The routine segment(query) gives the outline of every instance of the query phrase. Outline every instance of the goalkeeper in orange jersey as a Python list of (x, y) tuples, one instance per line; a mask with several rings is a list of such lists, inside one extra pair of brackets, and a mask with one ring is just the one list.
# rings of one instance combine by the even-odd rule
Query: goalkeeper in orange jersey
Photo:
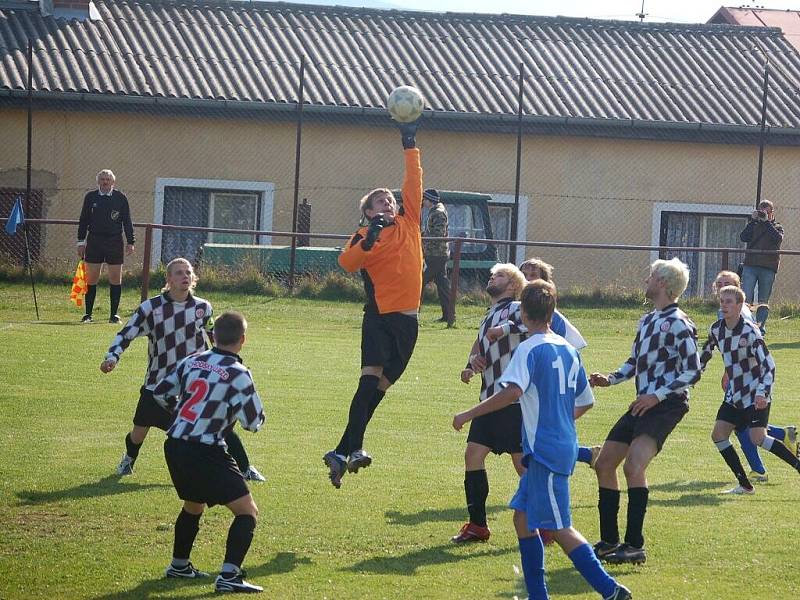
[(403, 211), (399, 207), (393, 194), (388, 188), (377, 188), (365, 195), (360, 202), (361, 214), (370, 224), (361, 228), (352, 236), (339, 258), (339, 264), (348, 272), (361, 271), (367, 298), (362, 324), (361, 353), (361, 373), (357, 389), (350, 405), (348, 422), (338, 446), (324, 455), (323, 459), (328, 468), (330, 481), (338, 489), (345, 471), (355, 473), (371, 464), (372, 458), (362, 447), (368, 422), (390, 386), (402, 375), (412, 355), (418, 335), (418, 314), (422, 285), (422, 255), (420, 222), (423, 191), (420, 155), (415, 138), (417, 125), (417, 121), (400, 125), (404, 151), (405, 173), (402, 189)]

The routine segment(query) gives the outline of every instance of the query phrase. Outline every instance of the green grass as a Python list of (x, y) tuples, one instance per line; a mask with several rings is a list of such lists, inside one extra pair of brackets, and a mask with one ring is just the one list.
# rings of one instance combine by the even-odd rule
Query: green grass
[[(260, 509), (259, 524), (246, 564), (252, 580), (265, 587), (265, 598), (409, 598), (524, 598), (524, 587), (514, 568), (520, 564), (507, 501), (517, 486), (509, 458), (489, 458), (491, 541), (457, 548), (448, 541), (464, 521), (463, 456), (466, 435), (450, 428), (453, 413), (477, 401), (478, 385), (461, 385), (458, 378), (483, 309), (460, 307), (458, 327), (452, 330), (431, 322), (440, 315), (434, 305), (424, 309), (418, 346), (408, 371), (387, 397), (370, 426), (366, 442), (376, 461), (366, 472), (346, 476), (341, 491), (331, 488), (320, 456), (338, 441), (358, 375), (361, 314), (359, 304), (209, 293), (218, 313), (231, 307), (244, 311), (251, 324), (243, 355), (266, 402), (267, 422), (258, 435), (242, 434), (252, 461), (268, 476), (268, 483), (251, 487)], [(79, 313), (69, 305), (67, 287), (38, 287), (42, 323), (35, 323), (29, 288), (22, 284), (0, 284), (0, 571), (0, 598), (182, 598), (210, 596), (211, 585), (161, 579), (171, 553), (172, 525), (180, 507), (170, 483), (161, 448), (162, 435), (155, 430), (145, 443), (134, 476), (120, 480), (109, 476), (120, 457), (145, 369), (146, 342), (137, 339), (114, 372), (103, 376), (97, 368), (116, 329), (106, 323), (78, 326)], [(644, 567), (610, 568), (641, 599), (721, 599), (731, 597), (789, 597), (800, 590), (796, 574), (800, 476), (770, 454), (764, 457), (772, 478), (753, 497), (731, 498), (717, 494), (733, 480), (708, 437), (720, 397), (718, 356), (692, 395), (692, 409), (650, 469), (651, 499), (646, 522), (649, 561)], [(640, 309), (582, 309), (565, 306), (564, 311), (591, 343), (583, 354), (588, 370), (610, 371), (627, 358)], [(800, 324), (797, 319), (774, 320), (768, 338), (779, 369), (772, 423), (800, 423), (791, 375), (800, 361)], [(597, 406), (578, 423), (581, 442), (598, 444), (633, 397), (631, 383), (597, 391)], [(205, 514), (192, 558), (197, 566), (215, 572), (221, 563), (229, 516), (223, 507)], [(591, 542), (598, 538), (596, 481), (592, 471), (579, 464), (572, 480), (574, 523)], [(553, 598), (596, 599), (556, 547), (547, 550), (548, 582)], [(129, 315), (137, 303), (137, 293), (126, 290), (122, 311)], [(107, 288), (100, 286), (98, 316), (106, 316)], [(711, 312), (692, 313), (703, 329), (713, 320)]]

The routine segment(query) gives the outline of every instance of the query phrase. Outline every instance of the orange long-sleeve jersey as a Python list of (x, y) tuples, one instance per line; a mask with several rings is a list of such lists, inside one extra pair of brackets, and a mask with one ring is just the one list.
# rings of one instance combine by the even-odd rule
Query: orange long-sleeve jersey
[(396, 216), (394, 224), (384, 227), (379, 238), (371, 250), (364, 251), (360, 242), (366, 235), (367, 227), (360, 228), (351, 238), (339, 258), (339, 265), (349, 273), (361, 270), (367, 295), (367, 310), (375, 310), (380, 314), (415, 311), (419, 309), (422, 286), (422, 267), (423, 261), (420, 224), (423, 183), (419, 148), (404, 150), (405, 172), (402, 188), (404, 214)]

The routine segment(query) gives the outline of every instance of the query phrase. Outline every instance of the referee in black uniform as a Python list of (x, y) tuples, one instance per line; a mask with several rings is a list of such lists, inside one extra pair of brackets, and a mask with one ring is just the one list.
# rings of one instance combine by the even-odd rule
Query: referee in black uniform
[[(92, 322), (92, 313), (102, 264), (106, 262), (110, 289), (110, 323), (120, 323), (121, 319), (117, 314), (121, 296), (121, 285), (122, 267), (124, 254), (130, 255), (134, 250), (134, 234), (127, 197), (115, 188), (115, 175), (110, 169), (103, 169), (96, 176), (98, 190), (87, 193), (84, 199), (78, 227), (78, 256), (85, 261), (88, 288), (85, 298), (85, 314), (82, 319), (83, 323)], [(123, 242), (123, 228), (127, 244), (124, 248)]]

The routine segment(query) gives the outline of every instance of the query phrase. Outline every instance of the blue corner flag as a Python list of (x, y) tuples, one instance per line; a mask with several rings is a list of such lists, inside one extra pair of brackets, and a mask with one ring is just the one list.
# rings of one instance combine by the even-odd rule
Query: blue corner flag
[(17, 227), (24, 223), (24, 216), (21, 199), (19, 196), (16, 200), (6, 224), (5, 229), (6, 233), (12, 235), (16, 234)]

